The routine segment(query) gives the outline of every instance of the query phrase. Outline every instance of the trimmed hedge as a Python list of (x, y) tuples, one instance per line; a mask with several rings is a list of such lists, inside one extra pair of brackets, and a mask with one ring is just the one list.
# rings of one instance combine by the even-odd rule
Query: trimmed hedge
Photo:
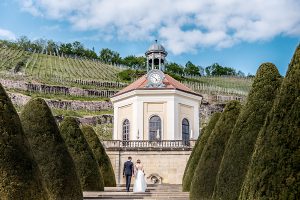
[(279, 93), (275, 99), (274, 104), (258, 137), (252, 158), (242, 189), (239, 199), (297, 199), (300, 195), (300, 177), (299, 173), (300, 169), (300, 44), (297, 48), (281, 86)]
[(225, 108), (221, 115), (212, 132), (202, 152), (201, 157), (196, 167), (190, 188), (190, 199), (197, 200), (206, 199), (210, 199), (212, 196), (215, 184), (217, 174), (226, 145), (239, 114), (241, 108), (241, 104), (237, 101), (231, 101), (226, 104)]
[(187, 174), (188, 169), (191, 163), (192, 157), (194, 157), (196, 147), (197, 147), (200, 141), (200, 139), (206, 128), (207, 127), (203, 127), (200, 134), (197, 139), (192, 151), (187, 162), (184, 172), (182, 179), (182, 185), (184, 193), (185, 191), (189, 191), (185, 188), (186, 183), (185, 185), (185, 181)]
[(10, 200), (17, 199), (27, 200), (36, 199), (48, 199), (47, 194), (42, 185), (42, 181), (38, 167), (34, 160), (27, 140), (24, 135), (21, 123), (18, 115), (12, 103), (1, 84), (0, 85), (0, 199), (6, 199)]
[(187, 164), (186, 170), (186, 174), (183, 179), (183, 191), (190, 191), (190, 187), (194, 174), (196, 168), (202, 153), (205, 145), (206, 144), (209, 137), (215, 126), (221, 115), (221, 113), (214, 113), (209, 122), (207, 126), (204, 130), (201, 135), (198, 139), (196, 144), (189, 159), (188, 166)]
[(30, 100), (26, 105), (21, 113), (20, 117), (23, 127), (25, 135), (29, 142), (35, 159), (41, 172), (42, 177), (51, 199), (61, 200), (68, 199), (77, 200), (83, 199), (79, 178), (78, 178), (74, 162), (60, 134), (59, 129), (50, 109), (44, 100), (40, 98)]
[(245, 177), (259, 131), (264, 124), (265, 119), (273, 104), (277, 92), (281, 83), (281, 77), (275, 65), (271, 63), (264, 63), (259, 67), (250, 92), (248, 98), (246, 105), (243, 108), (238, 118), (235, 126), (228, 141), (220, 167), (216, 181), (214, 192), (213, 199), (228, 199), (233, 200), (238, 199), (243, 181)]
[(72, 117), (67, 117), (60, 123), (60, 131), (63, 138), (74, 161), (76, 169), (80, 179), (81, 187), (83, 191), (104, 191), (103, 179), (101, 175), (99, 167), (91, 149), (88, 144), (80, 128), (76, 119)]
[(85, 125), (81, 127), (81, 128), (86, 140), (91, 148), (97, 161), (100, 168), (100, 171), (103, 178), (105, 188), (106, 187), (115, 187), (116, 185), (115, 175), (112, 166), (111, 162), (107, 154), (106, 153), (104, 148), (98, 137), (92, 127), (87, 125)]

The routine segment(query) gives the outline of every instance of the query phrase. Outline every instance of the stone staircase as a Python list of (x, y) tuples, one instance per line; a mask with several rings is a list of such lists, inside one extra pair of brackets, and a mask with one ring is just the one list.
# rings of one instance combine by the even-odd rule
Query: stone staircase
[(106, 187), (104, 192), (85, 192), (83, 193), (84, 197), (85, 200), (121, 200), (134, 199), (138, 200), (142, 199), (153, 200), (188, 200), (189, 198), (189, 193), (187, 192), (182, 192), (182, 186), (180, 185), (164, 184), (160, 185), (148, 185), (147, 189), (145, 193), (133, 193), (132, 190), (132, 186), (130, 192), (126, 192), (125, 187), (126, 186), (118, 187)]

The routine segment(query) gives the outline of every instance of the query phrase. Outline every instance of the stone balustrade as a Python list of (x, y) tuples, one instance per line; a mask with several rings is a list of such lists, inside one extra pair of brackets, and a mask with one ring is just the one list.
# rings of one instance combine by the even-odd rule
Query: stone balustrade
[(178, 149), (185, 150), (191, 150), (194, 146), (196, 142), (196, 140), (191, 140), (187, 141), (181, 140), (163, 140), (159, 141), (139, 140), (131, 140), (127, 141), (115, 140), (106, 140), (101, 142), (103, 143), (103, 144), (106, 149), (111, 150), (115, 149), (116, 150), (123, 150), (121, 149), (128, 150), (152, 150), (156, 149), (167, 150), (173, 150), (171, 149), (178, 150)]

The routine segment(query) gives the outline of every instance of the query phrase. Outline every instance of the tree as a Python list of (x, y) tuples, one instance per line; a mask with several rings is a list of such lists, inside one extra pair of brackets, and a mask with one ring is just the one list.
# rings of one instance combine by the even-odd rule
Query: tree
[(191, 183), (190, 190), (190, 199), (195, 200), (207, 199), (211, 199), (213, 192), (217, 175), (226, 144), (233, 128), (240, 111), (241, 107), (240, 103), (237, 101), (231, 101), (226, 104), (225, 108), (221, 115), (212, 132), (202, 152), (201, 157), (194, 172), (194, 176)]
[(92, 127), (86, 125), (81, 128), (84, 135), (88, 143), (94, 154), (100, 168), (100, 171), (102, 175), (105, 187), (115, 187), (116, 185), (115, 175), (113, 170), (112, 165), (108, 156), (106, 153), (104, 148), (96, 134)]
[(74, 161), (78, 176), (80, 177), (81, 187), (83, 191), (104, 191), (103, 179), (99, 168), (96, 160), (91, 149), (88, 144), (75, 118), (71, 117), (66, 117), (60, 125), (60, 131), (63, 138)]
[(47, 47), (46, 48), (49, 55), (49, 53), (53, 54), (57, 51), (58, 47), (58, 45), (52, 40), (48, 40), (47, 43)]
[(50, 197), (50, 199), (82, 199), (83, 197), (79, 179), (77, 175), (74, 162), (60, 134), (59, 129), (49, 107), (43, 99), (37, 98), (29, 101), (24, 107), (20, 116), (21, 121), (24, 129), (24, 133), (28, 140), (32, 150), (35, 159), (41, 172), (42, 177)]
[(3, 88), (0, 83), (0, 199), (22, 199), (26, 200), (35, 199), (47, 199), (48, 197), (46, 192), (42, 186), (42, 181), (38, 167), (34, 160), (26, 138), (25, 138), (19, 117), (10, 99)]
[(22, 37), (18, 38), (17, 42), (16, 42), (19, 48), (24, 49), (22, 50), (28, 51), (30, 50), (31, 42), (28, 38), (27, 36), (20, 36)]
[(264, 63), (259, 68), (248, 96), (248, 99), (238, 118), (225, 150), (218, 174), (214, 191), (213, 199), (238, 199), (241, 187), (247, 171), (259, 130), (261, 129), (264, 124), (266, 117), (272, 106), (278, 89), (281, 83), (281, 77), (275, 65), (271, 63)]
[(300, 45), (298, 45), (285, 77), (270, 112), (267, 117), (263, 127), (259, 133), (252, 158), (241, 192), (239, 199), (297, 199), (300, 195), (300, 180), (299, 171), (300, 161), (299, 157), (300, 153)]
[(184, 72), (186, 73), (184, 74), (195, 76), (200, 76), (199, 68), (192, 63), (193, 62), (188, 61), (185, 66)]
[(198, 139), (196, 144), (195, 147), (194, 147), (187, 164), (185, 174), (182, 183), (183, 187), (183, 191), (190, 191), (190, 188), (191, 182), (194, 176), (194, 173), (198, 163), (203, 151), (205, 144), (206, 146), (207, 141), (217, 122), (218, 121), (221, 114), (222, 113), (214, 113), (209, 122), (209, 123), (202, 132), (202, 133)]
[(205, 69), (201, 66), (197, 66), (199, 69), (200, 76), (204, 76), (205, 74)]
[(100, 53), (99, 57), (100, 61), (104, 62), (105, 63), (109, 63), (120, 64), (121, 62), (121, 58), (118, 52), (113, 51), (107, 48), (105, 48), (101, 50)]
[(206, 71), (207, 76), (219, 76), (226, 75), (235, 76), (236, 74), (236, 73), (235, 69), (228, 67), (224, 67), (218, 64), (219, 63), (216, 63), (212, 64), (212, 65), (205, 68), (205, 73)]
[(237, 72), (237, 76), (241, 77), (245, 77), (245, 73), (240, 70)]
[(166, 67), (166, 72), (172, 74), (176, 74), (182, 76), (184, 73), (184, 68), (180, 65), (174, 62), (170, 62), (172, 63), (167, 63), (165, 67)]
[(76, 42), (73, 42), (72, 46), (72, 50), (73, 54), (77, 55), (78, 56), (83, 57), (85, 53), (85, 49), (83, 45), (84, 44), (82, 44), (78, 41), (74, 41)]
[(59, 48), (60, 53), (66, 55), (72, 55), (73, 53), (73, 48), (71, 43), (64, 43), (60, 45)]
[(145, 70), (146, 68), (146, 58), (142, 56), (138, 57), (134, 56), (135, 55), (132, 55), (128, 56), (123, 59), (122, 60), (122, 64), (123, 64), (130, 67), (130, 68), (135, 69)]

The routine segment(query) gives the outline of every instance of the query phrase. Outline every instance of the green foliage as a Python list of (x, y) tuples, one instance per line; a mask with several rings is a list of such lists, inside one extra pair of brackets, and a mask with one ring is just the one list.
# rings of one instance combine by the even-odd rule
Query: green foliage
[(217, 177), (213, 198), (216, 199), (232, 199), (230, 200), (238, 199), (241, 187), (247, 171), (259, 130), (261, 129), (264, 124), (265, 119), (272, 106), (278, 89), (281, 83), (281, 77), (275, 65), (271, 63), (264, 63), (259, 68), (253, 83), (252, 88), (249, 94), (247, 103), (243, 108), (238, 118), (227, 145), (224, 154)]
[(231, 101), (226, 104), (225, 108), (221, 115), (212, 132), (202, 152), (201, 157), (196, 167), (190, 188), (190, 199), (194, 200), (209, 199), (212, 197), (213, 192), (215, 184), (217, 174), (226, 145), (236, 121), (239, 114), (241, 108), (241, 104), (237, 101)]
[(120, 80), (125, 81), (131, 81), (138, 78), (146, 73), (145, 71), (138, 70), (126, 69), (128, 70), (124, 70), (118, 73), (118, 78), (119, 76)]
[(43, 99), (37, 98), (29, 101), (24, 107), (20, 117), (24, 130), (25, 135), (29, 142), (35, 159), (41, 172), (42, 177), (51, 199), (61, 200), (68, 199), (81, 199), (83, 198), (79, 179), (77, 175), (75, 165), (71, 156), (60, 134), (59, 129), (49, 107)]
[(183, 180), (183, 191), (190, 191), (190, 187), (192, 179), (193, 179), (195, 170), (197, 166), (201, 156), (204, 148), (210, 135), (214, 128), (221, 115), (221, 113), (214, 113), (209, 122), (207, 126), (203, 130), (202, 128), (202, 133), (198, 139), (196, 144), (191, 154), (187, 165), (185, 174)]
[(63, 138), (74, 161), (76, 169), (80, 179), (82, 191), (104, 191), (103, 179), (101, 175), (99, 167), (91, 149), (88, 144), (75, 118), (70, 117), (66, 117), (60, 125), (60, 131)]
[(251, 162), (243, 185), (239, 199), (297, 199), (300, 195), (300, 178), (299, 173), (300, 159), (299, 154), (300, 156), (300, 44), (296, 50), (287, 72), (271, 110), (267, 117), (264, 125), (258, 136)]
[(130, 67), (130, 68), (134, 69), (145, 70), (146, 68), (146, 58), (142, 56), (136, 57), (138, 56), (131, 55), (129, 56), (128, 56), (123, 59), (122, 60), (122, 64), (123, 64)]
[(37, 165), (33, 158), (27, 139), (25, 138), (19, 117), (14, 108), (11, 101), (7, 95), (1, 84), (0, 85), (0, 199), (14, 200), (15, 199), (29, 200), (34, 199), (40, 200), (41, 199), (48, 199), (46, 190), (43, 189), (41, 176)]
[(95, 131), (97, 135), (100, 140), (112, 140), (113, 128), (113, 124), (97, 124), (94, 128)]
[(198, 67), (192, 63), (193, 62), (188, 61), (185, 66), (184, 72), (186, 73), (184, 74), (195, 76), (200, 76), (200, 72)]
[(91, 148), (94, 154), (100, 168), (100, 171), (102, 175), (105, 187), (115, 187), (116, 185), (115, 175), (112, 166), (111, 162), (104, 148), (96, 134), (92, 127), (86, 125), (81, 128), (86, 140)]
[(180, 65), (176, 63), (172, 62), (171, 63), (167, 63), (165, 67), (166, 71), (166, 73), (168, 73), (175, 74), (180, 76), (184, 75), (184, 68)]
[(105, 48), (101, 50), (99, 56), (100, 61), (101, 61), (105, 63), (110, 63), (117, 64), (121, 63), (121, 58), (118, 52), (110, 50), (111, 49)]
[[(207, 76), (217, 76), (228, 75), (233, 76), (237, 75), (236, 72), (236, 70), (232, 68), (228, 67), (224, 67), (218, 64), (219, 63), (215, 63), (210, 66), (206, 67), (205, 70)], [(240, 73), (241, 75), (241, 72)]]

